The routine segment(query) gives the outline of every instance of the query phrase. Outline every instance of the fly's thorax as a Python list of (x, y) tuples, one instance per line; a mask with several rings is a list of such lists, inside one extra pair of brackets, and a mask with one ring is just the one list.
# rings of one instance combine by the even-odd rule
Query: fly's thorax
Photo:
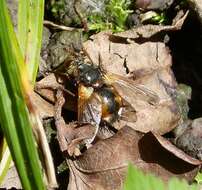
[(95, 88), (99, 88), (103, 85), (103, 81), (102, 74), (98, 67), (95, 66), (91, 64), (87, 64), (86, 63), (78, 65), (78, 81), (84, 85), (87, 86), (91, 86)]

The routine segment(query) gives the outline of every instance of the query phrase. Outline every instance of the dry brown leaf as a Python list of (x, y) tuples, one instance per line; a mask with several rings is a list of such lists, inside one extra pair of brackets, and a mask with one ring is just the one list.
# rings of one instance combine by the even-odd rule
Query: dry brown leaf
[[(45, 99), (54, 104), (56, 100), (56, 90), (61, 87), (65, 88), (65, 84), (67, 83), (67, 78), (63, 77), (60, 77), (55, 74), (50, 74), (38, 82), (37, 82), (35, 87), (35, 91), (39, 94)], [(66, 94), (65, 92), (66, 98), (66, 102), (64, 106), (67, 109), (73, 111), (75, 111), (77, 106), (76, 105), (76, 101), (75, 97), (74, 97), (67, 92)], [(52, 117), (51, 113), (49, 116), (50, 117)], [(47, 112), (46, 115), (48, 114)], [(44, 111), (46, 111), (45, 109)]]
[[(78, 156), (81, 154), (80, 151), (80, 146), (86, 145), (86, 141), (91, 138), (94, 134), (95, 132), (95, 127), (89, 124), (83, 125), (79, 125), (73, 122), (67, 125), (63, 132), (64, 135), (67, 143), (67, 152), (69, 156)], [(60, 139), (57, 140), (60, 141)]]
[(116, 34), (111, 35), (111, 37), (116, 37), (132, 39), (141, 38), (149, 38), (157, 34), (158, 33), (162, 32), (171, 31), (180, 30), (189, 12), (188, 10), (180, 19), (178, 17), (178, 20), (174, 19), (175, 21), (176, 22), (172, 24), (174, 25), (165, 25), (167, 26), (159, 25), (152, 25), (150, 24), (142, 26), (135, 27), (134, 29), (123, 32)]
[(103, 189), (107, 190), (122, 189), (125, 175), (127, 171), (127, 166), (129, 162), (134, 164), (137, 167), (141, 169), (146, 173), (150, 172), (166, 181), (171, 177), (177, 177), (186, 179), (191, 182), (193, 178), (198, 170), (197, 166), (186, 162), (183, 157), (177, 158), (174, 154), (169, 152), (163, 147), (161, 145), (151, 133), (143, 135), (142, 133), (137, 132), (129, 127), (124, 127), (115, 134), (115, 135), (110, 138), (103, 140), (101, 140), (96, 143), (75, 160), (66, 159), (70, 169), (70, 179), (69, 183), (68, 190), (82, 189), (83, 190), (97, 189), (101, 190)]
[(44, 118), (53, 117), (54, 115), (54, 106), (48, 102), (44, 100), (41, 96), (36, 93), (33, 93), (32, 100), (37, 112), (38, 112), (39, 116), (44, 119)]
[(17, 172), (16, 168), (12, 163), (12, 165), (9, 169), (4, 179), (4, 180), (0, 186), (0, 189), (22, 189), (22, 185), (21, 184), (20, 179)]

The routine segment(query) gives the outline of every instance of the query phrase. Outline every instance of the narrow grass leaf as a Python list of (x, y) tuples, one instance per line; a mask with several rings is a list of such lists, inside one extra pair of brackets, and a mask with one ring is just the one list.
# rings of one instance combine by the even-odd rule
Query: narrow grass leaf
[[(32, 97), (32, 90), (35, 80), (38, 68), (40, 57), (40, 52), (42, 41), (43, 22), (44, 10), (44, 0), (34, 0), (36, 1), (28, 0), (19, 0), (18, 13), (18, 38), (23, 57), (24, 60), (19, 62), (19, 66), (21, 74), (24, 91), (24, 95), (26, 96), (26, 100), (34, 128), (35, 131), (39, 140), (40, 146), (43, 153), (43, 161), (45, 164), (45, 172), (49, 186), (56, 187), (57, 185), (54, 166), (51, 154), (44, 130), (37, 113), (32, 102), (31, 95)], [(28, 77), (30, 82), (32, 83), (28, 83)]]
[(23, 57), (28, 68), (29, 75), (30, 81), (34, 84), (37, 73), (39, 63), (40, 59), (40, 53), (42, 38), (43, 25), (44, 7), (44, 0), (19, 0), (18, 22), (18, 36), (19, 42), (21, 45), (21, 49), (23, 56)]
[(3, 138), (0, 150), (0, 186), (3, 181), (5, 176), (6, 176), (7, 172), (9, 169), (10, 164), (12, 159), (11, 156), (10, 151), (6, 142), (5, 138)]
[(0, 98), (0, 103), (1, 115), (0, 120), (1, 126), (12, 155), (12, 157), (18, 170), (21, 181), (24, 189), (45, 189), (44, 184), (42, 177), (42, 173), (37, 152), (35, 145), (28, 113), (24, 98), (22, 91), (21, 78), (19, 68), (17, 63), (22, 56), (19, 46), (17, 45), (17, 41), (10, 18), (8, 12), (6, 5), (5, 0), (1, 0), (0, 3), (0, 52), (1, 56), (0, 63), (0, 81), (1, 85)]
[(19, 0), (18, 5), (18, 36), (18, 40), (21, 50), (23, 57), (24, 58), (25, 58), (25, 54), (26, 48), (28, 41), (28, 35), (27, 35), (29, 32), (29, 16), (30, 18), (29, 9), (29, 0)]
[[(23, 162), (23, 155), (20, 146), (20, 144), (17, 133), (15, 123), (12, 112), (12, 105), (11, 101), (9, 97), (9, 93), (6, 86), (6, 83), (3, 76), (2, 71), (0, 66), (0, 82), (1, 86), (0, 95), (0, 104), (1, 114), (0, 121), (3, 132), (6, 137), (7, 142), (13, 155), (13, 158), (18, 169), (21, 179), (24, 188), (31, 189), (30, 186), (28, 177), (26, 173), (26, 167), (24, 163)], [(2, 65), (2, 61), (0, 64)]]

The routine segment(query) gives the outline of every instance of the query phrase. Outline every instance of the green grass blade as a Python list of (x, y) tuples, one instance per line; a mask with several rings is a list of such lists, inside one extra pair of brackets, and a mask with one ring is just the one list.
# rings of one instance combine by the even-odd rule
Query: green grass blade
[(6, 5), (5, 0), (0, 0), (0, 53), (1, 57), (0, 62), (0, 82), (1, 86), (0, 97), (0, 103), (1, 115), (0, 120), (1, 126), (12, 155), (12, 157), (18, 170), (22, 185), (24, 189), (45, 189), (42, 177), (42, 173), (37, 152), (35, 145), (28, 113), (22, 91), (21, 78), (17, 62), (21, 61), (21, 53), (20, 49), (17, 44), (17, 40), (14, 32), (10, 17), (9, 18), (8, 11)]
[(29, 31), (29, 16), (30, 18), (29, 9), (29, 1), (27, 0), (19, 0), (18, 7), (18, 36), (18, 40), (21, 50), (23, 57), (25, 57), (25, 53), (28, 40), (28, 35), (27, 35)]
[(15, 128), (16, 128), (12, 113), (12, 107), (10, 98), (8, 98), (9, 96), (9, 94), (6, 87), (6, 83), (3, 77), (2, 71), (0, 66), (0, 82), (1, 86), (0, 97), (0, 107), (1, 111), (0, 124), (1, 122), (3, 132), (6, 137), (8, 143), (11, 151), (14, 156), (13, 156), (16, 165), (20, 174), (21, 180), (22, 178), (23, 187), (29, 188), (27, 187), (31, 186), (29, 184), (28, 177), (26, 174), (25, 166), (23, 163), (23, 156), (20, 147), (20, 142), (19, 144), (17, 133)]
[(39, 63), (40, 59), (40, 53), (42, 38), (43, 25), (44, 5), (44, 0), (19, 0), (18, 22), (18, 36), (19, 42), (21, 45), (21, 49), (26, 65), (27, 63), (30, 80), (31, 80), (34, 84), (37, 73)]
[(10, 164), (12, 159), (11, 156), (8, 146), (6, 142), (5, 138), (3, 138), (1, 146), (2, 145), (1, 149), (0, 147), (0, 186), (3, 181), (5, 176), (6, 176), (7, 172), (9, 169)]
[[(32, 93), (32, 87), (25, 78), (28, 78), (29, 74), (29, 80), (34, 84), (39, 63), (40, 57), (40, 50), (42, 42), (43, 19), (44, 9), (44, 0), (19, 0), (18, 19), (18, 38), (21, 50), (23, 54), (22, 61), (19, 62), (20, 72), (22, 73), (21, 76), (23, 76), (22, 81), (24, 90), (24, 94), (26, 94), (26, 102), (30, 111), (30, 116), (34, 125), (34, 129), (37, 135), (37, 136), (41, 138), (40, 142), (40, 147), (43, 154), (42, 162), (45, 163), (45, 174), (47, 179), (48, 185), (56, 188), (57, 184), (54, 167), (51, 154), (47, 140), (45, 134), (45, 132), (41, 123), (37, 113), (35, 109), (32, 108), (36, 107), (33, 105), (31, 97)], [(25, 60), (25, 65), (23, 60), (23, 59)]]

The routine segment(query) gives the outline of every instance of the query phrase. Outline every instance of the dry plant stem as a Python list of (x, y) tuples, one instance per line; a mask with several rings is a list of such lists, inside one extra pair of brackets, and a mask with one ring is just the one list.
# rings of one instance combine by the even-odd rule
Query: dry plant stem
[(66, 125), (64, 119), (62, 117), (62, 108), (65, 102), (64, 94), (62, 89), (58, 89), (56, 95), (55, 113), (55, 125), (57, 129), (57, 136), (60, 148), (62, 152), (67, 151), (67, 142), (65, 137), (66, 129), (65, 131), (66, 126), (64, 125)]
[(63, 25), (59, 25), (47, 20), (44, 20), (43, 23), (45, 26), (50, 26), (56, 29), (58, 29), (66, 31), (72, 31), (79, 30), (83, 31), (83, 28), (68, 27)]
[(42, 123), (36, 110), (37, 110), (34, 104), (33, 103), (33, 91), (26, 93), (26, 101), (28, 108), (30, 112), (30, 116), (33, 123), (33, 131), (38, 144), (40, 147), (41, 148), (44, 159), (45, 167), (46, 167), (45, 174), (47, 176), (45, 176), (48, 183), (49, 188), (54, 188), (58, 186), (55, 174), (55, 170), (53, 164), (53, 162), (50, 150), (46, 137), (44, 129)]
[(37, 133), (38, 139), (40, 143), (39, 144), (42, 150), (42, 151), (44, 158), (46, 170), (46, 174), (47, 176), (49, 189), (54, 189), (52, 188), (58, 187), (57, 182), (55, 175), (55, 170), (53, 165), (52, 164), (53, 162), (51, 154), (48, 143), (47, 141), (45, 132), (42, 124), (40, 119), (38, 115), (37, 115), (38, 127)]
[(69, 94), (74, 97), (76, 95), (70, 91), (66, 89), (61, 85), (57, 84), (58, 85), (50, 84), (51, 85), (47, 84), (36, 84), (35, 89), (36, 93), (38, 91), (36, 90), (44, 89), (48, 89), (59, 90), (59, 89), (64, 92)]
[(45, 89), (51, 88), (49, 89), (57, 90), (58, 89), (58, 85), (49, 84), (51, 85), (47, 84), (42, 84), (36, 83), (35, 88), (36, 93), (38, 91), (36, 90)]

